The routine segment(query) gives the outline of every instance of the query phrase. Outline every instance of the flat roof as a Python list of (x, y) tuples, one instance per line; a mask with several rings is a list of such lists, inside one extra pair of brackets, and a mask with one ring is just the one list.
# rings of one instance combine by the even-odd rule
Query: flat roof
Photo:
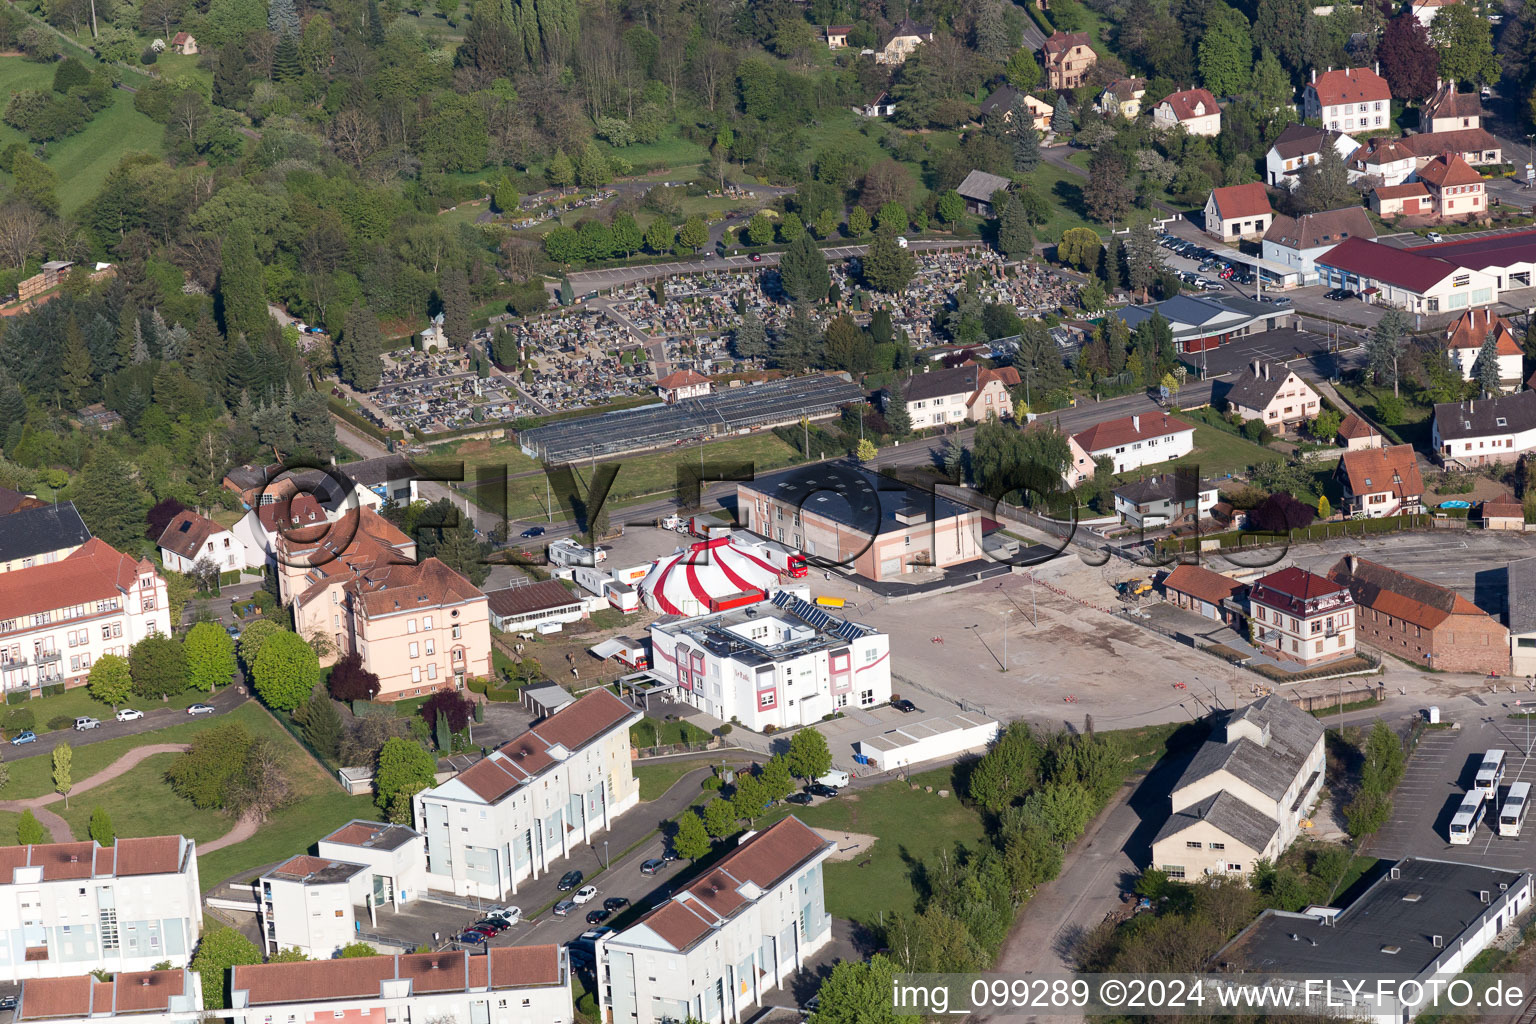
[[(923, 517), (919, 522), (928, 524), (956, 518), (975, 511), (959, 503), (893, 478), (880, 475), (859, 467), (839, 463), (795, 466), (739, 485), (769, 498), (866, 534), (885, 533), (899, 512), (908, 517), (914, 510)], [(899, 522), (899, 526), (917, 525)]]
[[(1214, 957), (1217, 963), (1233, 963), (1250, 970), (1274, 973), (1346, 972), (1418, 975), (1455, 947), (1457, 938), (1493, 909), (1503, 895), (1529, 883), (1529, 873), (1433, 859), (1407, 858), (1399, 862), (1325, 926), (1319, 915), (1268, 910)], [(1443, 948), (1436, 948), (1431, 939), (1441, 935)], [(1488, 892), (1490, 901), (1484, 903), (1481, 893)]]
[(1536, 262), (1536, 229), (1487, 237), (1464, 240), (1455, 240), (1424, 246), (1416, 246), (1410, 251), (1434, 256), (1467, 268), (1479, 270), (1495, 267), (1506, 267), (1512, 264)]
[(359, 819), (353, 820), (320, 841), (361, 848), (393, 851), (421, 835), (413, 829), (402, 824), (390, 824)]
[(996, 727), (999, 723), (992, 719), (976, 714), (961, 713), (945, 717), (929, 719), (901, 726), (877, 736), (859, 740), (860, 746), (886, 751), (899, 749), (910, 746), (939, 735), (977, 728)]

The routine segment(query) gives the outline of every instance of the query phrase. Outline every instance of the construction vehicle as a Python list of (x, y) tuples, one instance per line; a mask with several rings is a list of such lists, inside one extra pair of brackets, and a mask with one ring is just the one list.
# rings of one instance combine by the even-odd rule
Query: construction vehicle
[(1123, 598), (1139, 598), (1151, 592), (1153, 588), (1150, 582), (1142, 578), (1138, 578), (1117, 583), (1114, 587), (1115, 591)]

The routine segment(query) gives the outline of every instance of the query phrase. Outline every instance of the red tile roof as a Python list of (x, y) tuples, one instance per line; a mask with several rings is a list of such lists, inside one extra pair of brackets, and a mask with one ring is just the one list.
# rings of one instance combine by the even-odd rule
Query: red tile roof
[(1231, 578), (1194, 564), (1182, 564), (1175, 567), (1162, 581), (1166, 591), (1186, 594), (1212, 604), (1218, 604), (1245, 588), (1243, 584)]
[(1464, 153), (1476, 153), (1502, 149), (1502, 144), (1486, 130), (1481, 128), (1468, 128), (1444, 132), (1428, 133), (1406, 136), (1399, 140), (1400, 145), (1419, 158), (1430, 157), (1443, 152)]
[(1376, 436), (1380, 433), (1356, 413), (1351, 412), (1342, 421), (1338, 432), (1340, 436), (1346, 439), (1356, 439)]
[(1074, 439), (1090, 454), (1126, 444), (1172, 433), (1192, 431), (1193, 427), (1162, 412), (1121, 417), (1102, 422), (1074, 435)]
[(1252, 217), (1273, 213), (1267, 192), (1263, 184), (1257, 182), (1217, 188), (1212, 191), (1211, 197), (1215, 202), (1218, 213), (1222, 219)]
[(10, 884), (17, 868), (42, 866), (44, 880), (80, 879), (94, 877), (121, 877), (179, 872), (182, 867), (185, 840), (179, 835), (120, 839), (111, 847), (99, 847), (92, 841), (0, 847), (0, 884)]
[(1376, 493), (1389, 493), (1398, 499), (1421, 496), (1424, 492), (1424, 485), (1412, 446), (1404, 444), (1372, 449), (1348, 451), (1342, 455), (1337, 473), (1344, 481), (1349, 494), (1360, 496)]
[(373, 567), (344, 587), (353, 597), (354, 607), (359, 608), (369, 619), (399, 613), (458, 605), (485, 600), (485, 595), (465, 577), (435, 557), (429, 557), (417, 564), (390, 564)]
[(1373, 101), (1386, 101), (1391, 99), (1390, 87), (1384, 79), (1369, 68), (1354, 68), (1330, 71), (1317, 75), (1316, 81), (1307, 86), (1316, 93), (1320, 105), (1326, 107), (1340, 104)]
[(186, 559), (195, 561), (208, 539), (224, 529), (215, 522), (189, 510), (183, 510), (167, 526), (158, 540), (157, 545)]
[(1289, 567), (1259, 579), (1250, 590), (1250, 600), (1297, 614), (1301, 613), (1305, 602), (1334, 595), (1348, 596), (1347, 588), (1326, 578), (1296, 567)]
[(282, 500), (258, 506), (256, 510), (259, 521), (269, 534), (287, 530), (287, 535), (296, 541), (317, 539), (320, 534), (312, 535), (302, 527), (311, 524), (325, 524), (327, 520), (322, 505), (311, 495), (306, 493), (293, 496), (286, 500)]
[(1452, 616), (1487, 616), (1481, 609), (1455, 592), (1414, 576), (1356, 556), (1345, 556), (1329, 570), (1329, 578), (1348, 587), (1358, 605), (1424, 628), (1433, 629)]
[(414, 993), (467, 991), (477, 988), (503, 989), (560, 985), (561, 979), (559, 946), (553, 945), (498, 947), (483, 955), (471, 955), (464, 951), (379, 956), (347, 959), (235, 966), (230, 990), (247, 992), (250, 1006), (379, 997), (383, 981), (409, 978)]
[(1418, 180), (1397, 185), (1385, 186), (1379, 186), (1373, 190), (1378, 200), (1391, 200), (1413, 198), (1428, 198), (1430, 193), (1426, 185)]
[(118, 973), (111, 982), (99, 982), (92, 975), (31, 979), (23, 981), (20, 1004), (16, 1019), (20, 1021), (44, 1020), (62, 1018), (104, 1017), (140, 1013), (155, 1013), (168, 1011), (172, 998), (189, 993), (184, 969)]
[(81, 604), (122, 597), (134, 586), (141, 572), (155, 572), (153, 564), (145, 560), (137, 561), (117, 551), (98, 538), (91, 538), (66, 558), (57, 561), (0, 574), (0, 621)]
[(1456, 266), (1442, 259), (1364, 239), (1351, 238), (1332, 248), (1317, 259), (1318, 263), (1362, 277), (1387, 283), (1416, 292), (1426, 291), (1456, 271)]
[(1473, 184), (1482, 182), (1481, 175), (1470, 167), (1460, 155), (1455, 153), (1442, 153), (1417, 171), (1419, 179), (1437, 188)]
[(657, 380), (657, 386), (664, 389), (674, 389), (709, 382), (710, 378), (691, 369), (675, 372)]
[(1208, 90), (1200, 88), (1177, 91), (1165, 97), (1158, 105), (1165, 103), (1169, 105), (1176, 120), (1182, 122), (1196, 117), (1207, 116), (1221, 111), (1215, 98)]
[(1468, 311), (1447, 327), (1447, 345), (1449, 349), (1481, 349), (1491, 329), (1495, 334), (1495, 341), (1498, 354), (1508, 356), (1521, 354), (1523, 350), (1508, 321), (1486, 309)]
[(1057, 31), (1045, 40), (1042, 46), (1042, 50), (1049, 64), (1053, 59), (1058, 60), (1074, 47), (1082, 46), (1091, 48), (1091, 40), (1086, 32), (1065, 32)]

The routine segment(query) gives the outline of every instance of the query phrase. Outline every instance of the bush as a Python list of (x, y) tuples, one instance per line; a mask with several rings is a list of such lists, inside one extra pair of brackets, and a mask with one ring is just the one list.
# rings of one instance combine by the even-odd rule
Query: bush
[(29, 708), (15, 708), (7, 714), (4, 721), (4, 728), (7, 733), (14, 734), (23, 731), (35, 729), (36, 719), (34, 712)]
[(158, 53), (152, 46), (147, 48), (141, 53), (140, 60), (141, 64), (148, 66), (156, 63), (158, 59)]
[(705, 791), (719, 791), (723, 785), (722, 781), (718, 776), (710, 775), (701, 781), (701, 789)]
[(12, 705), (20, 704), (30, 699), (30, 691), (23, 689), (9, 691), (5, 696), (5, 704)]
[(264, 614), (270, 612), (276, 605), (276, 599), (269, 593), (265, 590), (257, 590), (252, 597), (252, 603)]
[(48, 720), (47, 724), (48, 730), (59, 731), (72, 728), (75, 719), (67, 715), (58, 715)]
[(64, 683), (57, 683), (43, 686), (41, 690), (41, 695), (45, 697), (56, 696), (64, 693), (66, 688)]

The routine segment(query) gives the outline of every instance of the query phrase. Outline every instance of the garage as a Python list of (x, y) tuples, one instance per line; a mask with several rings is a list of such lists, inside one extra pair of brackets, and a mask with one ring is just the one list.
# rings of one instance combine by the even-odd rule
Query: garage
[(964, 752), (985, 749), (999, 733), (999, 725), (997, 721), (978, 714), (964, 712), (949, 716), (912, 723), (871, 738), (858, 741), (855, 745), (860, 756), (882, 772), (953, 756)]

